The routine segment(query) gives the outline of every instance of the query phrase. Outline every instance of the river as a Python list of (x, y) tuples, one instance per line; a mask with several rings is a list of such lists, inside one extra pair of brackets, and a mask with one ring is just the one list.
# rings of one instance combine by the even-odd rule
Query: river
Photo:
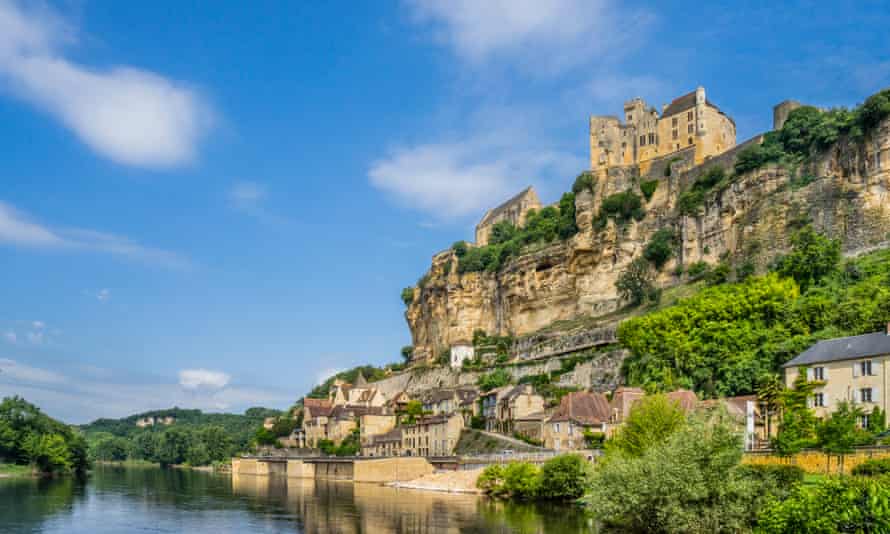
[(582, 513), (576, 507), (502, 503), (476, 496), (423, 492), (347, 482), (243, 476), (145, 467), (133, 468), (104, 466), (96, 468), (86, 480), (67, 478), (42, 480), (32, 479), (0, 479), (0, 533), (115, 533), (138, 532), (165, 533), (395, 533), (497, 533), (560, 534), (592, 531)]

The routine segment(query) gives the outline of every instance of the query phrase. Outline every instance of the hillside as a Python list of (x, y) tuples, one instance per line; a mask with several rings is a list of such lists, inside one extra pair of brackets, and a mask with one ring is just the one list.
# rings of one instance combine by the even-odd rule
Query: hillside
[[(100, 432), (108, 433), (120, 437), (127, 437), (141, 432), (155, 430), (159, 431), (174, 425), (181, 428), (191, 428), (212, 425), (221, 427), (234, 436), (247, 435), (256, 430), (262, 423), (265, 418), (280, 415), (280, 410), (257, 407), (246, 410), (245, 414), (205, 413), (196, 409), (182, 409), (174, 407), (170, 409), (150, 411), (118, 419), (101, 418), (80, 427), (83, 432), (88, 435)], [(145, 427), (137, 426), (137, 421), (152, 418), (162, 418), (172, 417), (176, 422), (170, 425), (159, 424)]]
[(790, 250), (793, 237), (804, 226), (838, 241), (842, 255), (852, 257), (887, 245), (890, 231), (890, 91), (882, 91), (854, 110), (821, 110), (805, 106), (791, 112), (781, 130), (760, 135), (695, 167), (684, 152), (653, 163), (644, 173), (637, 166), (611, 167), (606, 175), (582, 174), (560, 203), (529, 216), (523, 228), (500, 228), (484, 248), (460, 243), (434, 256), (431, 267), (416, 286), (403, 292), (415, 363), (435, 361), (455, 343), (466, 343), (480, 333), (509, 340), (509, 353), (502, 361), (523, 361), (566, 354), (614, 343), (620, 320), (640, 313), (639, 305), (690, 292), (687, 288), (705, 278), (731, 281), (766, 272), (776, 259)]

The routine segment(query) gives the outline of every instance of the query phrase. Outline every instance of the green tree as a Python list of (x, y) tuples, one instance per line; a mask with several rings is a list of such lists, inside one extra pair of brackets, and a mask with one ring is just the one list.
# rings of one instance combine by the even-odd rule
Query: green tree
[(477, 386), (483, 391), (489, 391), (496, 388), (502, 387), (510, 383), (512, 379), (511, 375), (504, 369), (496, 369), (490, 373), (480, 376), (477, 380)]
[(817, 426), (817, 435), (820, 446), (827, 456), (838, 456), (838, 465), (841, 472), (843, 472), (844, 456), (853, 452), (860, 435), (858, 427), (858, 422), (864, 414), (861, 408), (853, 405), (846, 401), (840, 401), (834, 411)]
[(184, 460), (190, 465), (195, 466), (201, 466), (211, 464), (211, 458), (207, 447), (203, 441), (195, 440), (189, 446), (184, 456)]
[(673, 257), (679, 244), (679, 237), (676, 231), (671, 228), (662, 228), (655, 232), (645, 247), (643, 253), (643, 257), (651, 263), (657, 270), (661, 270), (665, 263)]
[(215, 425), (209, 425), (199, 430), (198, 434), (198, 438), (205, 446), (210, 462), (217, 462), (226, 460), (234, 454), (234, 444), (231, 438), (223, 427)]
[(776, 270), (780, 275), (792, 278), (800, 285), (802, 292), (812, 285), (819, 283), (826, 276), (836, 271), (840, 260), (840, 240), (829, 239), (817, 232), (809, 225), (799, 231), (792, 239), (792, 252), (776, 261)]
[(740, 464), (742, 456), (742, 438), (735, 421), (721, 409), (692, 416), (689, 423), (669, 437), (667, 441), (650, 447), (640, 457), (607, 452), (594, 471), (589, 493), (584, 499), (590, 513), (607, 527), (630, 533), (681, 533), (698, 534), (747, 532), (751, 530), (756, 514), (769, 490), (758, 483)]
[(518, 233), (517, 229), (511, 221), (507, 220), (503, 220), (494, 224), (491, 229), (489, 237), (489, 243), (495, 245), (507, 242), (513, 239)]
[(615, 283), (615, 285), (621, 298), (634, 306), (639, 305), (646, 299), (656, 300), (657, 291), (653, 283), (653, 278), (649, 264), (644, 258), (637, 258), (630, 263), (626, 270), (621, 273)]
[(96, 441), (91, 448), (91, 455), (94, 460), (105, 461), (123, 461), (127, 459), (130, 453), (130, 442), (124, 438), (109, 435)]
[(187, 453), (192, 443), (192, 435), (187, 431), (173, 426), (163, 431), (160, 436), (156, 451), (157, 457), (157, 461), (163, 465), (182, 464), (186, 459)]
[(817, 419), (808, 405), (808, 400), (819, 383), (807, 381), (806, 369), (801, 369), (791, 388), (784, 390), (781, 396), (784, 412), (777, 436), (772, 440), (774, 448), (779, 455), (789, 457), (808, 447), (814, 446), (817, 442), (816, 428), (817, 424)]
[(401, 294), (401, 298), (405, 306), (409, 306), (413, 303), (415, 291), (415, 287), (407, 287), (402, 290)]
[(565, 454), (553, 458), (544, 463), (540, 471), (538, 486), (538, 494), (541, 498), (557, 500), (574, 500), (580, 498), (588, 489), (592, 472), (589, 463), (579, 455), (571, 454)]
[(413, 357), (414, 349), (412, 345), (402, 347), (400, 352), (401, 356), (405, 363), (410, 362)]
[(782, 393), (784, 389), (784, 381), (777, 373), (766, 373), (758, 379), (756, 394), (758, 401), (762, 408), (762, 412), (766, 419), (766, 436), (772, 436), (772, 419), (778, 412), (782, 405)]
[(656, 394), (646, 396), (634, 403), (626, 420), (612, 439), (607, 442), (607, 450), (619, 452), (626, 455), (638, 457), (643, 455), (649, 448), (663, 443), (673, 434), (682, 428), (685, 424), (686, 419), (685, 414), (676, 402), (672, 402), (664, 394)]
[(504, 470), (503, 483), (503, 491), (513, 498), (522, 500), (534, 498), (537, 494), (539, 485), (539, 469), (535, 466), (531, 464), (523, 462), (510, 462)]

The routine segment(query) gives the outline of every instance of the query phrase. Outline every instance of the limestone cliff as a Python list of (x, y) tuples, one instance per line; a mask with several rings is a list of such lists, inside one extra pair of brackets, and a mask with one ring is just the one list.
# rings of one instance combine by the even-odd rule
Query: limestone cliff
[[(702, 260), (715, 265), (719, 260), (752, 261), (762, 271), (777, 254), (787, 250), (793, 230), (802, 220), (810, 220), (817, 230), (842, 240), (844, 253), (849, 256), (886, 243), (890, 232), (890, 118), (862, 140), (856, 143), (843, 139), (796, 170), (772, 165), (735, 177), (727, 187), (709, 192), (698, 216), (680, 216), (675, 208), (679, 194), (710, 168), (718, 166), (731, 170), (738, 153), (758, 137), (698, 166), (691, 166), (688, 154), (653, 163), (642, 176), (636, 167), (616, 167), (599, 177), (592, 192), (584, 191), (576, 195), (576, 223), (580, 231), (568, 240), (525, 250), (495, 273), (477, 272), (458, 274), (456, 255), (451, 250), (437, 254), (421, 288), (416, 288), (406, 314), (418, 359), (432, 357), (453, 344), (470, 340), (475, 330), (520, 338), (513, 349), (526, 358), (564, 349), (592, 346), (609, 341), (615, 330), (608, 323), (608, 315), (622, 306), (614, 285), (620, 273), (639, 255), (652, 235), (660, 228), (673, 227), (678, 231), (681, 241), (678, 254), (660, 272), (656, 282), (664, 288), (685, 281), (675, 274), (677, 264), (685, 266)], [(631, 188), (639, 192), (642, 181), (659, 180), (654, 196), (645, 204), (646, 216), (641, 220), (619, 225), (610, 220), (603, 229), (593, 224), (603, 197)], [(572, 320), (602, 317), (600, 325), (572, 329)], [(560, 335), (547, 334), (555, 328)]]

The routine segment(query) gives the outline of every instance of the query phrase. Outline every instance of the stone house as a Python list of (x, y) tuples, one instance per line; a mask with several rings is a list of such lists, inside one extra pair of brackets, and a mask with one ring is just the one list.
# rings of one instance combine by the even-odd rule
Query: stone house
[(415, 424), (402, 426), (402, 454), (409, 456), (450, 456), (458, 442), (463, 428), (463, 418), (458, 414), (442, 415), (421, 417)]
[(528, 187), (512, 198), (487, 212), (476, 227), (475, 234), (475, 245), (480, 247), (488, 244), (492, 227), (499, 222), (507, 221), (519, 228), (525, 224), (526, 217), (529, 211), (541, 209), (542, 205), (533, 187)]
[(668, 400), (677, 404), (684, 412), (688, 413), (694, 411), (697, 407), (699, 403), (699, 400), (696, 394), (692, 391), (684, 389), (680, 389), (668, 393), (665, 395)]
[(529, 384), (521, 384), (512, 388), (502, 397), (498, 400), (497, 409), (497, 421), (496, 426), (499, 432), (506, 434), (511, 434), (514, 430), (514, 422), (517, 418), (521, 418), (537, 412), (542, 412), (544, 409), (545, 402), (543, 397), (535, 392), (534, 387)]
[(369, 457), (381, 457), (402, 456), (402, 428), (396, 428), (384, 433), (373, 436), (368, 442), (362, 444), (362, 456)]
[(636, 401), (644, 397), (646, 393), (640, 388), (636, 387), (620, 386), (613, 393), (609, 403), (610, 407), (610, 415), (609, 424), (614, 425), (620, 424), (625, 420), (629, 414), (632, 406)]
[(397, 423), (397, 416), (380, 408), (372, 408), (373, 412), (365, 413), (359, 416), (360, 443), (364, 444), (370, 442), (374, 436), (381, 435), (389, 432), (395, 428)]
[(498, 427), (498, 407), (500, 400), (512, 390), (513, 386), (506, 385), (480, 394), (481, 414), (485, 422), (485, 428), (487, 431), (496, 432)]
[(590, 167), (595, 173), (605, 175), (609, 168), (624, 166), (638, 165), (644, 175), (654, 159), (667, 157), (683, 150), (694, 150), (693, 160), (696, 165), (731, 148), (736, 145), (736, 129), (734, 121), (709, 100), (703, 87), (699, 87), (695, 90), (676, 98), (659, 112), (639, 97), (625, 102), (623, 109), (623, 122), (616, 116), (590, 116)]
[(546, 411), (539, 411), (515, 418), (512, 422), (513, 426), (513, 432), (535, 441), (539, 443), (543, 443), (544, 425), (547, 420), (550, 416)]
[(545, 447), (555, 450), (576, 450), (586, 448), (585, 431), (607, 433), (610, 415), (610, 409), (609, 402), (603, 394), (590, 392), (574, 392), (566, 395), (562, 398), (559, 406), (552, 416), (543, 424), (543, 441)]
[(425, 396), (422, 401), (423, 408), (424, 412), (428, 412), (433, 415), (460, 413), (464, 416), (465, 421), (468, 425), (469, 418), (477, 413), (476, 400), (479, 395), (478, 388), (470, 386), (465, 387), (447, 388), (434, 390)]
[(790, 388), (801, 373), (806, 373), (807, 380), (819, 383), (808, 402), (818, 417), (824, 417), (835, 410), (839, 402), (846, 401), (859, 405), (866, 414), (860, 423), (864, 426), (868, 424), (868, 416), (876, 407), (886, 411), (890, 402), (887, 392), (887, 385), (890, 378), (890, 323), (885, 331), (820, 341), (784, 365), (786, 387)]

